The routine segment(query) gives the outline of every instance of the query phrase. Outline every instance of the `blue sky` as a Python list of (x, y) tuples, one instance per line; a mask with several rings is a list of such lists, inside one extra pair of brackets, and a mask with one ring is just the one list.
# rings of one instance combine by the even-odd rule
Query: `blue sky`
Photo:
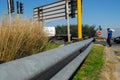
[[(101, 25), (103, 27), (119, 27), (120, 25), (120, 0), (83, 0), (83, 14), (82, 18), (83, 20), (83, 24), (95, 25), (97, 26)], [(23, 2), (24, 4), (24, 12), (23, 16), (26, 18), (32, 18), (33, 16), (33, 8), (47, 4), (58, 1), (60, 0), (18, 0), (19, 1)], [(0, 18), (1, 18), (3, 14), (7, 14), (8, 13), (7, 8), (7, 0), (0, 0)], [(45, 25), (48, 25), (52, 26), (57, 25), (66, 24), (66, 20), (58, 20), (60, 21), (48, 22), (50, 23), (45, 23)], [(74, 19), (70, 19), (71, 24), (77, 24), (77, 20), (76, 18)], [(13, 0), (16, 3), (17, 0)]]
[(107, 26), (114, 27), (119, 27), (120, 25), (120, 21), (119, 23), (120, 19), (120, 9), (119, 11), (120, 7), (120, 0), (83, 0), (83, 22), (84, 24), (88, 24), (92, 25), (93, 24), (98, 25), (102, 25), (104, 27), (109, 27)]

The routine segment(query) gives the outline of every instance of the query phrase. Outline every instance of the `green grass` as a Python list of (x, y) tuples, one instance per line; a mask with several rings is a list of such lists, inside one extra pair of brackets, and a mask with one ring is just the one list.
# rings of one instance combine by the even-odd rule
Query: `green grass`
[(104, 52), (104, 47), (102, 46), (94, 45), (91, 50), (87, 58), (81, 68), (76, 74), (73, 78), (73, 80), (99, 80), (100, 73), (102, 68), (104, 64), (103, 54)]
[(62, 44), (56, 43), (47, 43), (47, 44), (44, 50), (46, 51), (47, 50), (53, 49), (58, 47)]

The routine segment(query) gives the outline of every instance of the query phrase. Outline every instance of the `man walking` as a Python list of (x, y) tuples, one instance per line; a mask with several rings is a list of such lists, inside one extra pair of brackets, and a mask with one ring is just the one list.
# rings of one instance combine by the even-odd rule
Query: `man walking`
[(112, 34), (112, 30), (109, 29), (111, 28), (107, 28), (108, 35), (107, 38), (107, 42), (110, 48), (112, 46), (111, 42)]

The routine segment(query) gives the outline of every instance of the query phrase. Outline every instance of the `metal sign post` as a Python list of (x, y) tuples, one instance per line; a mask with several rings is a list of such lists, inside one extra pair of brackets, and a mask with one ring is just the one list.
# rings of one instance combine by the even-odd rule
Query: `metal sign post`
[(72, 41), (70, 39), (70, 26), (69, 15), (69, 11), (68, 0), (66, 0), (66, 13), (67, 17), (66, 15), (67, 19), (67, 29), (68, 41), (68, 42)]
[[(70, 18), (75, 18), (77, 13), (77, 0), (61, 0), (59, 1), (45, 5), (38, 7), (37, 7), (33, 9), (34, 15), (34, 20), (47, 22), (52, 21), (58, 20), (61, 19), (67, 19), (67, 30), (68, 42), (72, 41), (69, 39), (71, 39), (70, 28), (70, 22), (69, 18), (72, 17)], [(81, 0), (78, 0), (78, 6), (80, 6), (79, 8), (78, 11), (79, 9), (78, 17), (79, 15), (78, 20), (78, 25), (82, 24), (80, 23), (81, 21), (81, 7), (80, 9), (81, 5), (80, 3), (79, 5), (80, 1)], [(82, 28), (78, 29), (80, 30)], [(82, 31), (80, 31), (78, 31), (80, 32)]]
[(78, 27), (78, 39), (81, 39), (82, 37), (82, 0), (77, 0), (77, 15)]

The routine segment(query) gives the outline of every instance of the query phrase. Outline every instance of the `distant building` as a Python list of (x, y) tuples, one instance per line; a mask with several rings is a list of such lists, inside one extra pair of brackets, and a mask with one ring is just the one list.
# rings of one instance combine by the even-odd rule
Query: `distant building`
[(43, 27), (45, 34), (46, 32), (48, 36), (55, 36), (56, 34), (56, 32), (55, 27), (51, 26), (49, 27)]

